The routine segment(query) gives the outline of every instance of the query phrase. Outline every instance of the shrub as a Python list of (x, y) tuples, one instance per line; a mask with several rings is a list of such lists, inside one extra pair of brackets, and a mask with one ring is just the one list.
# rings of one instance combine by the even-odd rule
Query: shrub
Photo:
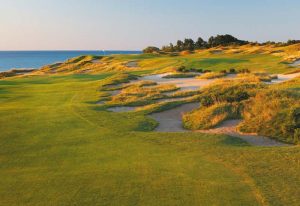
[(237, 71), (239, 72), (237, 73), (250, 73), (250, 70), (248, 69), (242, 69)]
[(177, 72), (188, 72), (188, 71), (185, 66), (181, 66), (175, 70), (179, 71)]
[(211, 70), (204, 70), (203, 73), (207, 73), (212, 72)]
[(159, 48), (151, 46), (148, 47), (143, 50), (143, 53), (157, 53), (161, 50)]
[(200, 105), (206, 107), (210, 106), (214, 104), (214, 101), (212, 97), (210, 96), (205, 96), (201, 97), (200, 101)]
[(236, 73), (236, 70), (233, 68), (232, 67), (229, 71), (229, 73), (234, 74)]
[(202, 73), (203, 71), (203, 69), (195, 69), (195, 72)]

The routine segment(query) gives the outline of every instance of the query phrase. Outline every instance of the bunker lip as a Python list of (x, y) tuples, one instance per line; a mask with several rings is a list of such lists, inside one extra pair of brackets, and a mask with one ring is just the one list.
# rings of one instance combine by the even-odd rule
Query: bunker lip
[(247, 142), (252, 145), (257, 146), (264, 146), (268, 147), (281, 146), (291, 146), (288, 144), (286, 144), (264, 136), (260, 136), (256, 134), (252, 134), (242, 133), (237, 130), (237, 128), (238, 124), (243, 120), (229, 120), (225, 121), (220, 125), (212, 129), (206, 130), (198, 130), (197, 132), (205, 133), (210, 134), (225, 134), (233, 137), (237, 137)]
[(180, 106), (173, 109), (158, 113), (150, 114), (152, 115), (148, 115), (159, 123), (158, 127), (154, 130), (157, 132), (195, 132), (211, 134), (223, 134), (239, 138), (254, 146), (276, 147), (281, 146), (291, 146), (289, 145), (264, 136), (260, 136), (256, 134), (248, 134), (242, 133), (237, 131), (237, 125), (243, 120), (228, 120), (224, 122), (220, 125), (212, 129), (206, 130), (198, 130), (194, 131), (186, 130), (183, 126), (182, 121), (182, 117), (183, 113), (190, 111), (199, 107), (199, 103), (191, 103), (185, 104)]
[(111, 107), (107, 109), (109, 111), (118, 113), (123, 112), (127, 112), (134, 111), (138, 108), (136, 107), (124, 106), (120, 106), (118, 107)]

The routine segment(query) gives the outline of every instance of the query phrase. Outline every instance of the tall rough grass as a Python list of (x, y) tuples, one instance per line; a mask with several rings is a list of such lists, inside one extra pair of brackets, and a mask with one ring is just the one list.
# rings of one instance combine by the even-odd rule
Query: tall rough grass
[(183, 117), (183, 123), (185, 128), (193, 130), (202, 129), (209, 129), (214, 127), (226, 120), (228, 119), (232, 119), (239, 118), (239, 104), (235, 103), (227, 103), (223, 102), (225, 103), (217, 103), (209, 107), (201, 107), (201, 108), (185, 114)]

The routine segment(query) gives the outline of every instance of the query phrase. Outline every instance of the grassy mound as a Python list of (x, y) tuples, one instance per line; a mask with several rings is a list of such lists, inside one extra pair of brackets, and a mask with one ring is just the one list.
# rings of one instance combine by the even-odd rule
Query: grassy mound
[(198, 76), (196, 75), (198, 74), (188, 73), (172, 73), (174, 74), (170, 74), (163, 77), (164, 78), (190, 78)]
[(183, 123), (185, 128), (188, 129), (194, 130), (203, 129), (208, 129), (212, 128), (216, 126), (222, 122), (228, 119), (232, 119), (239, 118), (239, 106), (238, 104), (228, 103), (218, 103), (208, 107), (201, 107), (201, 108), (185, 114), (183, 117)]
[(226, 76), (226, 73), (216, 72), (207, 72), (209, 73), (204, 73), (203, 75), (196, 77), (199, 79), (212, 79), (224, 77)]
[(300, 96), (294, 92), (283, 90), (274, 89), (270, 89), (259, 93), (254, 97), (249, 100), (245, 105), (243, 112), (243, 116), (244, 120), (239, 127), (240, 130), (244, 132), (254, 132), (263, 135), (275, 138), (279, 140), (295, 144), (300, 143), (299, 128), (300, 130)]
[(278, 85), (274, 85), (268, 86), (258, 82), (249, 77), (248, 81), (244, 80), (232, 81), (221, 81), (204, 89), (199, 96), (201, 107), (197, 110), (185, 114), (183, 121), (186, 128), (194, 130), (199, 129), (209, 129), (228, 119), (233, 119), (242, 117), (244, 119), (239, 127), (239, 131), (250, 133), (256, 133), (260, 135), (272, 137), (281, 141), (298, 144), (300, 141), (299, 135), (300, 121), (300, 95), (298, 91), (300, 88), (299, 80), (294, 80), (280, 85), (281, 89), (278, 89)]

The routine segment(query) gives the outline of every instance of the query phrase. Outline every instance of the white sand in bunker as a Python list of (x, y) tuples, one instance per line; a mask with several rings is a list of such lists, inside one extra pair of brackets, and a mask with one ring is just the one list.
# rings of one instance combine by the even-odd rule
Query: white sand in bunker
[(118, 107), (112, 107), (107, 109), (108, 111), (115, 112), (127, 112), (134, 111), (138, 108), (136, 107), (131, 107), (122, 106)]
[(199, 107), (199, 103), (188, 103), (169, 110), (158, 113), (151, 114), (150, 117), (151, 117), (156, 120), (159, 124), (159, 125), (155, 130), (155, 131), (164, 132), (181, 132), (188, 131), (183, 128), (182, 123), (182, 117), (183, 113), (188, 112), (195, 109)]
[[(158, 113), (151, 114), (150, 117), (156, 120), (159, 124), (155, 131), (160, 132), (193, 132), (183, 128), (182, 119), (182, 115), (187, 112), (191, 111), (199, 107), (199, 103), (188, 103), (172, 109)], [(236, 127), (242, 120), (229, 120), (224, 122), (219, 126), (213, 129), (207, 130), (203, 130), (193, 131), (196, 132), (206, 133), (213, 134), (225, 134), (233, 137), (237, 137), (247, 142), (252, 145), (259, 146), (265, 146), (269, 147), (276, 146), (288, 146), (288, 144), (285, 144), (264, 136), (259, 136), (255, 134), (243, 134), (237, 131)]]
[(135, 61), (129, 61), (131, 62), (127, 62), (125, 65), (126, 67), (131, 68), (137, 68), (139, 66), (137, 62)]
[(299, 66), (300, 68), (300, 59), (297, 60), (291, 64), (290, 65), (294, 67), (298, 67)]
[(292, 74), (281, 74), (277, 75), (278, 77), (278, 79), (271, 80), (273, 81), (270, 83), (279, 83), (287, 81), (295, 78), (300, 77), (300, 72)]
[(205, 80), (193, 78), (162, 78), (165, 76), (171, 74), (169, 73), (163, 73), (165, 74), (160, 74), (147, 76), (141, 77), (140, 80), (148, 80), (157, 82), (159, 84), (173, 84), (180, 88), (182, 90), (195, 90), (199, 89), (199, 88), (210, 84), (216, 80)]

